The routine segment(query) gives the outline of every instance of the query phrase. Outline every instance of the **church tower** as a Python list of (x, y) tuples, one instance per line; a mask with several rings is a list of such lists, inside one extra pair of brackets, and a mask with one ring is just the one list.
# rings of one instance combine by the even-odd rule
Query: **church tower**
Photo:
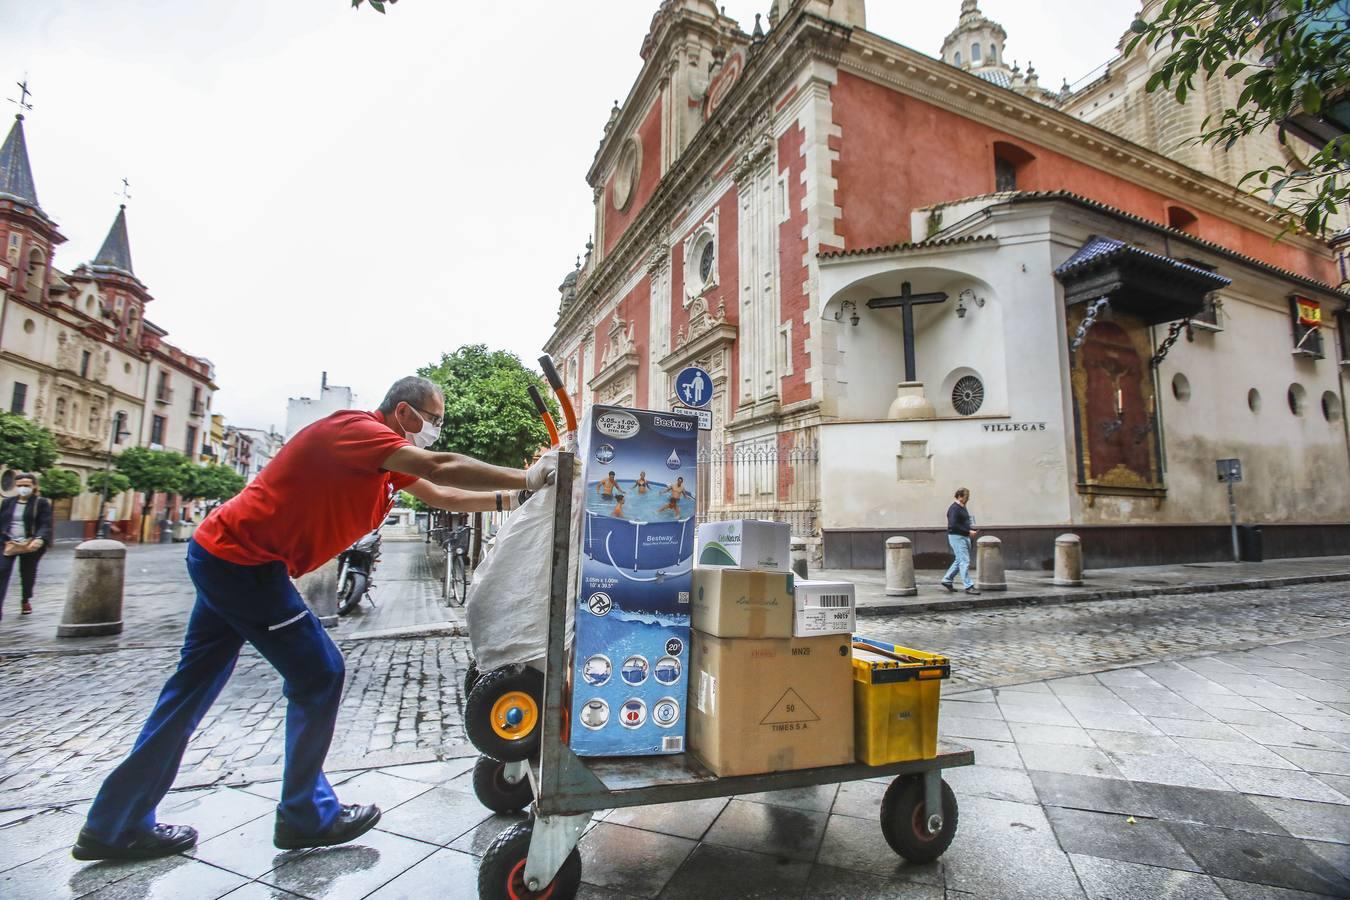
[(132, 265), (125, 204), (122, 204), (98, 253), (87, 269), (99, 286), (109, 310), (118, 324), (117, 342), (133, 349), (138, 346), (144, 325), (144, 306), (153, 299), (135, 274)]
[(980, 12), (977, 0), (963, 0), (957, 26), (944, 40), (941, 49), (941, 58), (946, 63), (969, 72), (992, 83), (1015, 91), (1043, 103), (1057, 106), (1061, 95), (1041, 87), (1034, 66), (1029, 62), (1025, 74), (1015, 62), (1010, 66), (1006, 56), (1006, 31), (1000, 24), (989, 19)]
[(0, 285), (9, 297), (20, 297), (32, 303), (44, 303), (51, 280), (53, 248), (66, 240), (39, 204), (24, 135), (24, 115), (18, 114), (0, 150), (0, 253), (4, 254), (0, 268)]

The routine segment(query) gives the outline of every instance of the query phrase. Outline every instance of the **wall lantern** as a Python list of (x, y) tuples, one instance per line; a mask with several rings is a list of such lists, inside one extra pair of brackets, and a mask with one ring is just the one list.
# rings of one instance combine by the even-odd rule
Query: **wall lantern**
[(860, 323), (860, 317), (857, 312), (856, 304), (850, 300), (844, 300), (840, 305), (839, 309), (835, 312), (834, 317), (835, 321), (841, 321), (846, 308), (852, 310), (849, 320), (850, 324), (855, 327)]
[(963, 289), (958, 296), (958, 302), (955, 309), (956, 315), (960, 318), (964, 318), (968, 311), (967, 307), (963, 304), (968, 295), (973, 305), (978, 308), (982, 308), (985, 304), (985, 299), (976, 295), (972, 289)]

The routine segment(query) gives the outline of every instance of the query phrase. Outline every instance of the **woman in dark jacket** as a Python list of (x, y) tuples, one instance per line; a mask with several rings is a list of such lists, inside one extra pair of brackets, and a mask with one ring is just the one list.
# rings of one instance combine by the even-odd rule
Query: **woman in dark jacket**
[(24, 472), (15, 479), (16, 494), (0, 502), (0, 528), (5, 546), (9, 547), (12, 542), (31, 548), (24, 552), (0, 556), (0, 616), (3, 616), (3, 605), (15, 559), (19, 564), (22, 595), (22, 614), (30, 614), (38, 564), (52, 538), (52, 503), (38, 494), (36, 476)]

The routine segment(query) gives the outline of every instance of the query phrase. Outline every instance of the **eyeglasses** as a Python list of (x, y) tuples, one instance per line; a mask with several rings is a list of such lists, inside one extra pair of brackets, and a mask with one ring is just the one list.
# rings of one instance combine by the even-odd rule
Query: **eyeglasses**
[(443, 424), (443, 416), (439, 416), (433, 415), (421, 408), (408, 404), (424, 418), (424, 420), (434, 428), (440, 428)]

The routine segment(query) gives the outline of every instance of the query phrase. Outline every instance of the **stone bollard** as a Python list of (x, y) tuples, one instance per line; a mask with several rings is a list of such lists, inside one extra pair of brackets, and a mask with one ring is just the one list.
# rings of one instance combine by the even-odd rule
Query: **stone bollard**
[(1007, 585), (1001, 543), (1001, 539), (991, 536), (984, 536), (977, 539), (976, 587), (982, 591), (1006, 591)]
[(808, 580), (808, 554), (806, 541), (795, 541), (791, 542), (790, 551), (791, 569), (797, 579)]
[(319, 568), (293, 581), (303, 600), (325, 628), (335, 628), (339, 620), (337, 613), (337, 577), (339, 568), (338, 559), (334, 558)]
[(912, 545), (911, 539), (901, 536), (888, 537), (886, 544), (885, 571), (885, 596), (913, 596), (918, 593), (916, 585)]
[(122, 613), (126, 547), (120, 541), (95, 538), (78, 545), (68, 586), (67, 597), (62, 617), (56, 632), (57, 637), (80, 637), (119, 634), (123, 629)]
[(1083, 586), (1083, 573), (1081, 539), (1078, 535), (1068, 533), (1056, 538), (1055, 545), (1053, 586)]

